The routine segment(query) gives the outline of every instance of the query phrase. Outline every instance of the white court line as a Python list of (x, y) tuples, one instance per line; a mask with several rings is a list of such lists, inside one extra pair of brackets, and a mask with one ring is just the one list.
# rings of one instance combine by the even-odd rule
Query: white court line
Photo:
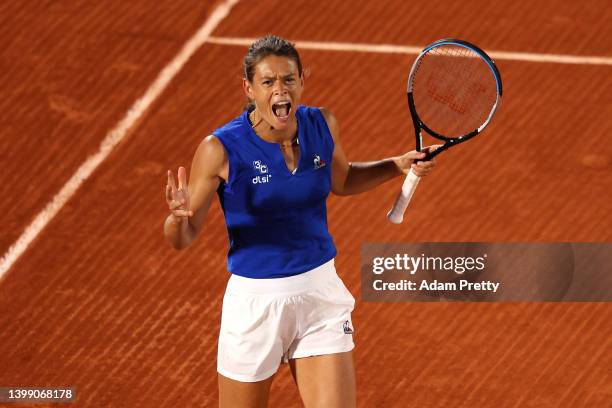
[(98, 151), (93, 155), (88, 157), (62, 188), (28, 226), (17, 240), (0, 259), (0, 280), (38, 235), (97, 168), (109, 155), (117, 144), (124, 140), (134, 126), (166, 88), (171, 81), (196, 51), (209, 39), (212, 32), (229, 13), (239, 0), (225, 0), (215, 8), (197, 32), (188, 40), (180, 51), (169, 64), (164, 67), (142, 97), (137, 100), (127, 112), (123, 118), (106, 136), (101, 143)]
[[(422, 46), (410, 46), (382, 44), (345, 43), (333, 42), (295, 41), (295, 44), (298, 49), (305, 49), (329, 51), (357, 52), (370, 53), (397, 54), (419, 54), (424, 47)], [(487, 51), (488, 55), (497, 60), (503, 60), (565, 64), (592, 65), (612, 65), (612, 57), (567, 55), (517, 52), (495, 51)], [(210, 37), (207, 42), (216, 44), (240, 46), (248, 46), (256, 39), (250, 38)]]

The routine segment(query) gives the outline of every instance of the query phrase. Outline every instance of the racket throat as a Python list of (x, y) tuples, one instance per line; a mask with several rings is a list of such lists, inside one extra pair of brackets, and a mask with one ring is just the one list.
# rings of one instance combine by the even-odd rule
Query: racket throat
[(422, 147), (421, 123), (419, 119), (414, 106), (414, 101), (413, 94), (410, 89), (407, 93), (408, 104), (410, 111), (410, 113), (414, 127), (416, 142), (416, 151), (421, 153), (423, 146)]

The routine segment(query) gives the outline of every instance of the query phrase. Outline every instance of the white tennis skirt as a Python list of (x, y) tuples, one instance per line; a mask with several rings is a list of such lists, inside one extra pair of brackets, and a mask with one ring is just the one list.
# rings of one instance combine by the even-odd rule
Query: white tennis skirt
[(223, 302), (218, 349), (217, 370), (223, 376), (242, 382), (254, 382), (264, 380), (276, 373), (281, 362), (291, 359), (351, 351), (354, 347), (351, 314), (356, 301), (338, 276), (333, 259), (310, 271), (290, 277), (270, 279), (255, 279), (232, 275), (229, 280)]

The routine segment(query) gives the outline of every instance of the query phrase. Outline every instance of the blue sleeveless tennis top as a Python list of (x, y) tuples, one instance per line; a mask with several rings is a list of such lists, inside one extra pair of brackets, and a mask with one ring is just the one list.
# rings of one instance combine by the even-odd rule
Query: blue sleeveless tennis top
[(229, 237), (228, 270), (233, 274), (251, 278), (277, 278), (295, 275), (314, 269), (335, 257), (336, 249), (332, 238), (328, 231), (326, 203), (331, 187), (331, 163), (333, 151), (333, 140), (324, 117), (317, 107), (298, 106), (296, 112), (300, 157), (296, 171), (292, 174), (287, 167), (279, 145), (267, 142), (257, 136), (250, 124), (247, 111), (212, 133), (223, 143), (229, 159), (229, 172), (228, 181), (221, 184), (217, 191), (224, 214)]

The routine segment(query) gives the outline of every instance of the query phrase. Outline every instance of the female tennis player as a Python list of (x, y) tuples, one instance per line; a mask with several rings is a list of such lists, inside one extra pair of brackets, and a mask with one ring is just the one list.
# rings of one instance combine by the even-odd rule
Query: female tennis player
[(339, 126), (333, 114), (327, 109), (299, 105), (305, 83), (300, 58), (292, 43), (275, 36), (267, 36), (252, 43), (245, 57), (243, 88), (251, 103), (240, 116), (216, 130), (202, 141), (195, 152), (188, 183), (185, 169), (179, 166), (177, 186), (173, 173), (168, 171), (166, 198), (171, 213), (164, 223), (165, 236), (174, 248), (181, 249), (192, 243), (200, 231), (214, 195), (218, 193), (229, 235), (228, 269), (231, 274), (223, 301), (217, 363), (220, 407), (266, 407), (272, 379), (282, 361), (288, 362), (305, 407), (352, 407), (356, 405), (351, 314), (355, 300), (339, 278), (334, 267), (336, 248), (327, 228), (326, 201), (330, 191), (338, 195), (350, 195), (365, 192), (412, 169), (421, 177), (433, 170), (434, 162), (413, 162), (426, 155), (415, 151), (378, 161), (363, 163), (348, 162), (339, 139)]

